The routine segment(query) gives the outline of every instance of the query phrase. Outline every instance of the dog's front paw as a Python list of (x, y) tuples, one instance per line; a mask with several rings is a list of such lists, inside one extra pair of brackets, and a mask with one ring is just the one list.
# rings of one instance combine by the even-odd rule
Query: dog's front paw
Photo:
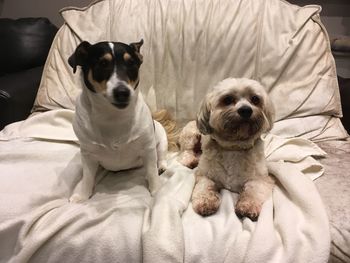
[(164, 173), (166, 171), (166, 167), (159, 167), (158, 170), (158, 175), (160, 175)]
[(158, 166), (158, 175), (160, 175), (166, 171), (167, 169), (167, 165), (166, 161), (161, 162)]
[(75, 203), (80, 203), (84, 202), (90, 198), (87, 196), (82, 195), (75, 193), (69, 198), (69, 200), (70, 202)]
[(204, 216), (208, 216), (213, 214), (216, 213), (219, 208), (221, 201), (220, 195), (217, 191), (211, 191), (197, 198), (193, 198), (192, 201), (192, 206), (194, 211), (198, 214)]
[(248, 198), (244, 198), (238, 200), (235, 207), (235, 212), (237, 216), (241, 218), (246, 217), (250, 218), (253, 221), (257, 221), (258, 218), (262, 208), (262, 203)]

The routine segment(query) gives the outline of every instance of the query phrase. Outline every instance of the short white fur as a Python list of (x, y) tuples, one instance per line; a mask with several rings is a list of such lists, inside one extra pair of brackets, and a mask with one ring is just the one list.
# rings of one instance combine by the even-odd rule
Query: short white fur
[[(137, 168), (144, 174), (148, 182), (148, 186), (151, 194), (155, 194), (162, 184), (161, 178), (158, 174), (158, 169), (162, 171), (166, 169), (166, 165), (167, 139), (165, 131), (162, 125), (153, 121), (150, 110), (143, 99), (142, 94), (138, 92), (132, 92), (132, 98), (133, 102), (123, 109), (119, 109), (110, 102), (108, 98), (84, 88), (81, 93), (76, 102), (76, 109), (73, 124), (74, 131), (79, 140), (81, 152), (81, 156), (83, 171), (82, 178), (77, 184), (70, 198), (70, 202), (83, 202), (91, 197), (95, 183), (95, 177), (99, 167), (102, 166), (105, 170), (116, 171)], [(109, 95), (120, 83), (126, 84), (119, 80), (115, 71), (109, 81), (107, 82)], [(114, 43), (108, 43), (113, 52)]]

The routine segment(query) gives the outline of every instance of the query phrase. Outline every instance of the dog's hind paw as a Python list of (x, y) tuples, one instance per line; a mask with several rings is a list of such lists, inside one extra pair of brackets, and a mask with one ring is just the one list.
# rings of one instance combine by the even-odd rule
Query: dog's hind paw
[(87, 196), (83, 196), (76, 193), (72, 195), (69, 199), (70, 202), (75, 203), (81, 203), (89, 199), (88, 198)]
[(262, 208), (262, 204), (253, 200), (243, 199), (239, 199), (241, 200), (238, 200), (235, 207), (235, 211), (236, 215), (240, 218), (247, 217), (251, 219), (253, 221), (257, 221), (258, 218)]

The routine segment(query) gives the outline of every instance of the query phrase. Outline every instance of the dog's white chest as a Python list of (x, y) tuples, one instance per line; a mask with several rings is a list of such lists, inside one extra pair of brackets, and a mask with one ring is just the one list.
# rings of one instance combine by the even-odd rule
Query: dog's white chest
[[(117, 171), (135, 168), (143, 166), (143, 161), (148, 152), (146, 151), (155, 150), (155, 143), (153, 123), (150, 113), (143, 101), (141, 96), (139, 97), (135, 106), (134, 106), (132, 114), (122, 114), (117, 111), (111, 111), (113, 108), (97, 104), (89, 108), (82, 94), (77, 104), (76, 115), (73, 124), (74, 130), (79, 140), (82, 152), (91, 159), (98, 162), (104, 168), (111, 171)], [(104, 111), (93, 110), (102, 107)]]
[(247, 156), (239, 152), (233, 152), (222, 152), (218, 153), (218, 166), (220, 167), (221, 173), (217, 173), (216, 180), (219, 181), (222, 186), (227, 189), (235, 192), (239, 190), (244, 180), (254, 171), (249, 170), (249, 165), (246, 164), (247, 160), (246, 161)]
[(234, 151), (230, 152), (226, 152), (222, 153), (221, 159), (221, 163), (223, 167), (224, 172), (220, 178), (222, 185), (227, 189), (233, 191), (238, 191), (243, 183), (250, 177), (254, 175), (254, 167), (250, 166), (250, 161), (251, 156), (247, 156), (246, 154), (239, 152)]
[(238, 192), (244, 183), (263, 174), (267, 174), (265, 163), (265, 159), (263, 158), (263, 154), (258, 154), (254, 151), (250, 150), (246, 151), (234, 151), (218, 150), (218, 148), (208, 147), (205, 151), (201, 158), (199, 167), (205, 175), (219, 185), (219, 186), (234, 192)]
[(139, 149), (141, 147), (136, 143), (121, 144), (116, 142), (114, 142), (109, 145), (105, 145), (101, 144), (93, 143), (90, 145), (84, 147), (87, 153), (103, 167), (108, 170), (113, 171), (118, 171), (123, 170), (140, 167), (143, 165), (142, 158), (142, 154)]

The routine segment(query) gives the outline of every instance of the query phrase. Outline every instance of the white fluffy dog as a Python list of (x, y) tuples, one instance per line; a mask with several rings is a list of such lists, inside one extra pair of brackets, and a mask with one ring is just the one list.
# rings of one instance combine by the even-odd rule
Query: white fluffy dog
[[(274, 115), (273, 106), (264, 88), (256, 81), (244, 78), (239, 79), (229, 78), (220, 82), (207, 94), (202, 103), (197, 119), (197, 127), (202, 135), (200, 139), (202, 153), (200, 157), (196, 174), (196, 182), (192, 196), (193, 209), (199, 214), (205, 216), (215, 213), (219, 207), (221, 201), (219, 192), (222, 188), (241, 193), (235, 207), (236, 214), (241, 217), (248, 217), (256, 221), (263, 203), (270, 196), (275, 181), (269, 176), (264, 155), (264, 144), (260, 137), (262, 133), (269, 131), (272, 127)], [(198, 132), (193, 128), (186, 128), (180, 138), (180, 142), (195, 145), (198, 141)], [(196, 157), (190, 158), (187, 157), (183, 159), (187, 164), (196, 159)], [(194, 127), (190, 122), (189, 126)]]

